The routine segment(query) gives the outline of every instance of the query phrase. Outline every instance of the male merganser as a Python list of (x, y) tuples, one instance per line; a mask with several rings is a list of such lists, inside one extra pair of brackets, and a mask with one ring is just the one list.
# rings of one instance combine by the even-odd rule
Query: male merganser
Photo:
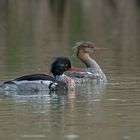
[(54, 77), (50, 76), (51, 75), (41, 74), (35, 74), (27, 75), (17, 78), (16, 79), (4, 82), (0, 87), (1, 88), (5, 90), (24, 91), (39, 91), (46, 90), (44, 91), (50, 90), (48, 91), (65, 90), (73, 90), (75, 86), (75, 83), (74, 81), (63, 73), (71, 68), (71, 63), (68, 58), (63, 57), (59, 57), (52, 63), (51, 68), (51, 73), (52, 73)]
[(71, 72), (67, 74), (67, 75), (72, 78), (77, 82), (75, 83), (88, 82), (99, 82), (97, 83), (106, 82), (107, 80), (107, 79), (105, 75), (100, 67), (94, 59), (90, 57), (90, 53), (97, 51), (103, 50), (102, 48), (98, 48), (94, 47), (93, 43), (86, 41), (80, 41), (82, 42), (77, 42), (75, 47), (74, 48), (77, 56), (86, 66), (86, 68), (82, 69), (76, 69), (75, 71), (75, 69)]

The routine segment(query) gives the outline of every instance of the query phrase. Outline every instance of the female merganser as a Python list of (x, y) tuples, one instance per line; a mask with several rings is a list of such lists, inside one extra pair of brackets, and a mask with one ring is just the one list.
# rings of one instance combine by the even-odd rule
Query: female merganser
[(61, 58), (57, 58), (52, 64), (51, 67), (51, 73), (52, 73), (54, 77), (50, 76), (51, 75), (41, 74), (35, 74), (27, 75), (17, 78), (16, 79), (4, 82), (0, 87), (1, 88), (5, 90), (18, 91), (49, 91), (66, 90), (73, 90), (75, 87), (75, 83), (74, 81), (63, 73), (71, 68), (71, 63), (68, 58), (63, 57), (59, 57)]
[(90, 53), (95, 52), (93, 51), (98, 51), (102, 50), (102, 48), (98, 48), (94, 47), (93, 43), (86, 41), (81, 41), (83, 42), (78, 42), (74, 48), (77, 56), (86, 66), (86, 68), (82, 69), (73, 69), (73, 71), (67, 74), (70, 77), (74, 79), (76, 83), (89, 82), (96, 82), (100, 83), (104, 82), (103, 83), (107, 81), (107, 79), (105, 75), (100, 67), (95, 60), (90, 57)]

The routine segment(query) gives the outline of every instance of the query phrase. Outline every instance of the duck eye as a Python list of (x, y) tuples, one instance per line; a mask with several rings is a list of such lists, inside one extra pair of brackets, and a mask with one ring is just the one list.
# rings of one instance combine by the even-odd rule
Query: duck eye
[(68, 67), (68, 64), (66, 62), (65, 66)]

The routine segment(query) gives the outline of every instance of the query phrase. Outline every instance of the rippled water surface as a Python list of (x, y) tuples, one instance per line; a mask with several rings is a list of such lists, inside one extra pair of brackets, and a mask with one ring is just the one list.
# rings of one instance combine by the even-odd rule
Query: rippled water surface
[(139, 46), (140, 42), (140, 34), (139, 25), (140, 20), (139, 15), (140, 5), (137, 0), (131, 1), (127, 1), (107, 0), (106, 2), (103, 0), (79, 0), (75, 1), (51, 0), (30, 1), (26, 0), (0, 0), (0, 82), (2, 82), (25, 74), (36, 73), (49, 73), (50, 65), (54, 58), (60, 56), (66, 56), (70, 58), (74, 66), (81, 67), (85, 67), (73, 54), (72, 48), (77, 41), (84, 40), (89, 40), (94, 42), (97, 47), (106, 48), (103, 52), (97, 54), (93, 54), (93, 56), (102, 68), (108, 79), (108, 83), (104, 85), (83, 84), (76, 87), (76, 91), (68, 94), (50, 95), (42, 93), (38, 96), (22, 94), (18, 96), (10, 96), (3, 92), (0, 92), (0, 139), (3, 140), (56, 140), (73, 140), (77, 139), (84, 140), (140, 140), (140, 62), (140, 50)]

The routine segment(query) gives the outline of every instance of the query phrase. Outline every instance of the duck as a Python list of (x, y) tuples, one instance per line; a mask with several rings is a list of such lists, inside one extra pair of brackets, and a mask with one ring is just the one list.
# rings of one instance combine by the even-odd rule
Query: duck
[(69, 59), (65, 57), (59, 57), (54, 60), (55, 61), (51, 64), (51, 68), (50, 72), (51, 72), (53, 76), (45, 74), (31, 74), (22, 76), (5, 82), (0, 85), (0, 88), (5, 90), (12, 91), (51, 91), (66, 90), (66, 91), (70, 90), (74, 90), (75, 86), (75, 82), (69, 77), (63, 73), (71, 68), (71, 63)]
[(71, 67), (71, 71), (66, 75), (68, 76), (75, 80), (75, 83), (84, 83), (89, 82), (94, 83), (92, 82), (97, 83), (105, 83), (107, 82), (107, 78), (103, 71), (97, 62), (91, 57), (91, 53), (95, 53), (94, 52), (105, 50), (103, 48), (99, 48), (95, 47), (93, 43), (89, 41), (80, 41), (79, 43), (78, 41), (74, 47), (75, 53), (78, 58), (85, 64), (85, 68), (79, 69), (81, 68), (74, 68), (72, 69)]

